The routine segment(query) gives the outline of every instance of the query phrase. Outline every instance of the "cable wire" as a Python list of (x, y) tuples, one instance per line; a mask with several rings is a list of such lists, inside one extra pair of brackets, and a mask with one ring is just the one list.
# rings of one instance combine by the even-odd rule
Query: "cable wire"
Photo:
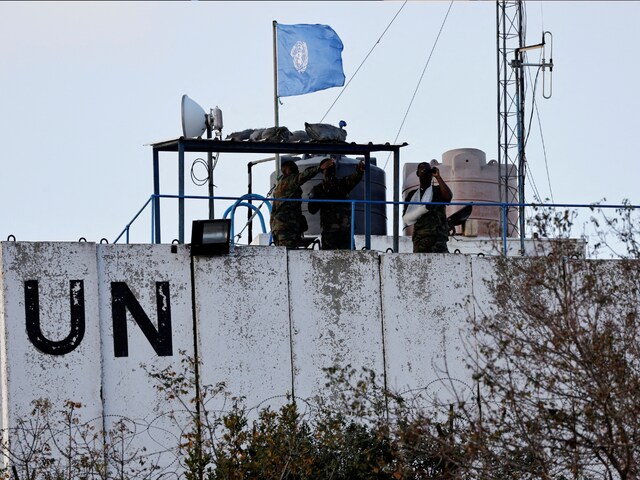
[(405, 6), (408, 0), (405, 0), (400, 8), (396, 13), (390, 22), (380, 36), (363, 60), (349, 80), (342, 90), (340, 92), (320, 121), (321, 124), (334, 106), (350, 84), (357, 74), (369, 57), (393, 23)]
[(546, 172), (549, 188), (551, 200), (552, 203), (555, 203), (552, 189), (549, 170), (548, 165), (548, 161), (545, 142), (539, 113), (538, 108), (536, 102), (535, 106), (538, 123), (540, 134), (541, 142), (542, 146)]
[[(207, 162), (202, 158), (198, 158), (193, 161), (190, 172), (192, 182), (197, 186), (201, 186), (205, 185), (208, 181), (210, 174)], [(196, 165), (202, 165), (207, 173), (207, 176), (203, 178), (199, 178), (195, 173), (195, 169)]]
[(532, 95), (532, 107), (530, 116), (527, 128), (526, 136), (524, 142), (524, 147), (526, 148), (531, 131), (531, 126), (533, 118), (534, 112), (534, 108), (533, 108), (536, 104), (535, 94), (536, 94), (538, 82), (539, 75), (542, 67), (538, 67), (535, 78), (532, 82), (531, 77), (529, 71), (529, 78), (530, 84), (531, 82), (533, 86)]
[[(218, 162), (219, 156), (219, 152), (212, 157), (212, 161), (213, 159), (211, 170), (209, 168), (208, 161), (206, 161), (202, 158), (197, 158), (193, 161), (190, 172), (191, 178), (193, 183), (197, 186), (204, 186), (209, 180), (213, 174)], [(203, 178), (199, 178), (195, 173), (195, 167), (198, 165), (202, 165), (206, 172), (207, 176)]]
[[(454, 0), (451, 1), (438, 33), (428, 57), (408, 106), (396, 136), (393, 143), (397, 143), (397, 141), (404, 125), (415, 98), (433, 54), (450, 12), (454, 2)], [(391, 155), (391, 151), (387, 157), (387, 159), (383, 168), (385, 170)]]

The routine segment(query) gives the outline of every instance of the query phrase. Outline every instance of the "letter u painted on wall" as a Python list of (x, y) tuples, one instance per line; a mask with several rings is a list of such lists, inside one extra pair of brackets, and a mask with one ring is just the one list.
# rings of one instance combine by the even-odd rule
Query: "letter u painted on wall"
[[(172, 356), (171, 304), (169, 282), (156, 282), (157, 330), (125, 282), (111, 282), (111, 297), (114, 353), (115, 357), (127, 357), (128, 351), (127, 311), (141, 330), (158, 356)], [(69, 280), (70, 316), (70, 325), (69, 334), (62, 340), (51, 340), (43, 334), (41, 326), (38, 280), (26, 280), (24, 284), (26, 329), (29, 340), (41, 352), (52, 355), (65, 355), (76, 349), (82, 341), (85, 333), (85, 305), (83, 280)]]
[(51, 355), (64, 355), (76, 349), (83, 339), (85, 331), (84, 281), (80, 280), (70, 280), (70, 331), (66, 338), (57, 342), (45, 337), (42, 331), (40, 321), (40, 306), (37, 280), (28, 280), (24, 282), (26, 328), (29, 339), (38, 350)]

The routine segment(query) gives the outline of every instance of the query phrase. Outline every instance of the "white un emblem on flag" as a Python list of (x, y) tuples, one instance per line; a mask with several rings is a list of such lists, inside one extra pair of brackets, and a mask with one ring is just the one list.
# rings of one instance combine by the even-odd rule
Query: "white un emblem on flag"
[(308, 64), (308, 50), (306, 42), (301, 41), (297, 41), (292, 48), (290, 54), (291, 55), (293, 64), (298, 73), (304, 73), (307, 68)]
[(343, 44), (336, 32), (327, 25), (313, 24), (305, 24), (287, 25), (279, 24), (274, 21), (275, 29), (275, 39), (277, 48), (275, 61), (276, 65), (277, 97), (284, 97), (305, 94), (337, 86), (343, 86), (345, 81), (341, 57), (343, 49)]

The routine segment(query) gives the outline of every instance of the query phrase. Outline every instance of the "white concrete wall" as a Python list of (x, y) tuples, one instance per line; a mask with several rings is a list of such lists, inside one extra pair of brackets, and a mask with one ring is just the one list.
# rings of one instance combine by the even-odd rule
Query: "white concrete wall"
[[(99, 312), (98, 278), (96, 264), (95, 245), (90, 243), (28, 243), (2, 242), (2, 316), (0, 321), (2, 334), (2, 378), (1, 389), (3, 427), (11, 429), (18, 425), (18, 419), (28, 418), (33, 408), (32, 401), (47, 397), (56, 409), (62, 409), (65, 401), (70, 400), (81, 403), (84, 421), (98, 420), (96, 427), (100, 431), (103, 412), (101, 396), (101, 338)], [(84, 330), (71, 331), (71, 302), (80, 307), (84, 304)], [(28, 333), (26, 308), (31, 308), (32, 319), (39, 319), (40, 333), (37, 339), (41, 348), (35, 346)], [(33, 286), (24, 283), (37, 281), (37, 298)], [(58, 344), (71, 334), (65, 345)], [(44, 352), (42, 348), (51, 350), (54, 354)], [(27, 288), (35, 297), (28, 297)]]
[(351, 365), (357, 368), (365, 366), (381, 374), (384, 370), (379, 260), (379, 256), (374, 252), (326, 251), (298, 251), (289, 252), (289, 281), (291, 313), (295, 395), (302, 398), (310, 398), (323, 392), (326, 378), (323, 368)]
[[(307, 399), (323, 392), (326, 379), (323, 369), (336, 365), (371, 368), (395, 391), (416, 394), (429, 401), (437, 399), (444, 404), (470, 394), (471, 374), (462, 360), (473, 342), (464, 326), (466, 319), (480, 316), (492, 307), (485, 280), (491, 277), (495, 259), (461, 255), (295, 250), (273, 247), (239, 247), (229, 256), (191, 258), (187, 245), (98, 245), (87, 243), (1, 243), (0, 356), (1, 428), (8, 429), (29, 413), (31, 400), (45, 396), (58, 405), (67, 399), (83, 402), (85, 418), (98, 418), (109, 431), (121, 420), (133, 431), (132, 448), (147, 448), (149, 460), (168, 472), (176, 470), (176, 449), (181, 433), (188, 429), (188, 393), (167, 401), (147, 371), (168, 368), (181, 372), (185, 356), (199, 356), (201, 385), (225, 384), (229, 393), (243, 398), (247, 408), (279, 407), (290, 394)], [(86, 332), (76, 348), (62, 355), (42, 352), (29, 337), (26, 330), (25, 281), (38, 280), (41, 333), (53, 342), (64, 338), (70, 331), (70, 282), (83, 281)], [(230, 398), (220, 395), (206, 403), (210, 411), (229, 410)], [(170, 336), (158, 334), (170, 319)]]
[(4, 268), (4, 249), (0, 247), (0, 441), (3, 445), (8, 443), (8, 433), (7, 429), (10, 425), (8, 417), (8, 384), (7, 386), (8, 364), (7, 353), (5, 311), (5, 298), (7, 297), (4, 286), (5, 285)]
[(461, 340), (467, 337), (462, 327), (469, 314), (468, 298), (471, 293), (471, 266), (469, 257), (458, 255), (417, 255), (395, 254), (382, 257), (383, 296), (388, 385), (394, 391), (425, 395), (431, 399), (446, 403), (452, 400), (451, 384), (465, 391), (470, 387), (469, 376), (462, 361), (463, 353)]
[[(202, 383), (209, 386), (224, 382), (228, 391), (233, 395), (245, 397), (245, 404), (249, 409), (260, 406), (266, 401), (275, 408), (286, 402), (285, 395), (292, 391), (290, 322), (287, 255), (286, 248), (239, 248), (234, 256), (208, 257), (194, 257), (196, 312), (198, 323), (198, 351), (203, 367), (201, 373)], [(230, 400), (220, 397), (208, 403), (208, 410), (229, 410)]]
[[(158, 473), (176, 470), (176, 447), (183, 431), (189, 429), (188, 410), (194, 408), (188, 401), (194, 394), (179, 395), (170, 401), (157, 389), (158, 383), (150, 378), (148, 371), (160, 371), (167, 368), (180, 372), (182, 367), (179, 352), (184, 351), (187, 356), (194, 357), (193, 317), (192, 313), (190, 259), (188, 247), (176, 246), (176, 253), (172, 253), (170, 245), (100, 245), (96, 246), (100, 300), (100, 320), (102, 340), (102, 380), (105, 422), (105, 430), (113, 430), (120, 421), (134, 433), (129, 441), (132, 449), (145, 449), (148, 462), (160, 466)], [(159, 311), (170, 312), (171, 345), (153, 346), (142, 330), (129, 307), (125, 308), (128, 349), (125, 356), (114, 337), (114, 320), (113, 301), (118, 292), (113, 282), (126, 285), (154, 328), (159, 331)], [(168, 284), (168, 292), (158, 287), (158, 282)], [(161, 356), (156, 350), (161, 349)]]

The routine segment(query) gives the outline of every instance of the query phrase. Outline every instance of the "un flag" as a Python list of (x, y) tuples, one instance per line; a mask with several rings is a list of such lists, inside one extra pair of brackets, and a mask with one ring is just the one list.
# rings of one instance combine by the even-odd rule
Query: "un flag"
[(343, 48), (343, 42), (332, 28), (326, 25), (314, 24), (302, 24), (290, 25), (276, 24), (277, 42), (277, 93), (279, 97), (300, 95), (338, 86), (343, 86), (345, 81), (341, 56)]

